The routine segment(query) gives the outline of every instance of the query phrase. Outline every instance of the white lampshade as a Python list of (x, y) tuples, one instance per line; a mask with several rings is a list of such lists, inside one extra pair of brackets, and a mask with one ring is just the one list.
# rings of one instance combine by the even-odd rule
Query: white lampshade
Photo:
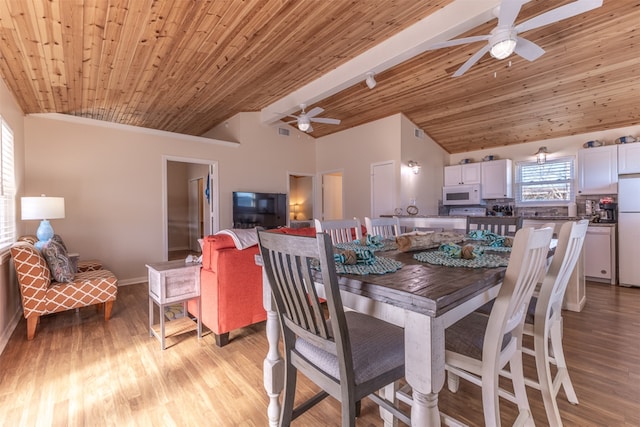
[(43, 195), (39, 197), (21, 197), (21, 220), (28, 220), (57, 219), (65, 218), (65, 214), (64, 197), (47, 197)]

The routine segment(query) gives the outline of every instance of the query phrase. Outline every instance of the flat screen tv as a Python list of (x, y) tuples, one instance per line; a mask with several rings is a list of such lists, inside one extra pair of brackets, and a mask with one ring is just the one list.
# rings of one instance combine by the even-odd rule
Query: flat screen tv
[(252, 228), (260, 226), (268, 229), (286, 225), (287, 213), (287, 194), (277, 193), (243, 192), (238, 191), (233, 193), (233, 228)]

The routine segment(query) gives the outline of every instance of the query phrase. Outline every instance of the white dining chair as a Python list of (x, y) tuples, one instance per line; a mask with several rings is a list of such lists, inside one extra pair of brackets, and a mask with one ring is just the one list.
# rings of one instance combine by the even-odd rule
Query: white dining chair
[[(445, 358), (449, 389), (454, 392), (458, 389), (460, 377), (481, 387), (485, 426), (500, 426), (499, 395), (517, 404), (519, 413), (516, 424), (525, 425), (534, 425), (526, 393), (522, 362), (522, 337), (526, 313), (532, 294), (545, 265), (553, 230), (549, 228), (535, 230), (531, 228), (523, 228), (516, 232), (513, 247), (503, 281), (489, 316), (476, 312), (472, 313), (445, 330), (446, 351)], [(510, 393), (499, 388), (500, 371), (509, 364), (514, 392)]]
[[(285, 358), (284, 373), (285, 381), (283, 401), (279, 425), (287, 427), (297, 417), (313, 407), (327, 396), (331, 396), (342, 403), (342, 427), (355, 427), (358, 402), (367, 396), (386, 411), (406, 424), (410, 423), (409, 415), (399, 409), (393, 393), (389, 393), (389, 387), (395, 389), (397, 382), (403, 378), (405, 370), (404, 335), (403, 329), (379, 319), (357, 312), (344, 310), (334, 262), (332, 243), (329, 234), (317, 233), (316, 239), (300, 236), (263, 231), (258, 231), (259, 245), (265, 270), (276, 306), (282, 330)], [(305, 375), (322, 390), (294, 408), (295, 395), (298, 372)], [(315, 285), (316, 279), (315, 266), (319, 262), (324, 298), (320, 297)], [(385, 396), (377, 394), (380, 389), (385, 389)], [(322, 302), (326, 300), (326, 311)]]
[(407, 217), (399, 218), (401, 228), (401, 232), (407, 233), (415, 231), (426, 231), (441, 232), (445, 230), (443, 225), (447, 226), (450, 224), (440, 224), (440, 222), (436, 228), (430, 218), (418, 217), (412, 216), (414, 217)]
[(361, 222), (356, 218), (352, 219), (328, 220), (322, 221), (318, 219), (314, 219), (316, 232), (322, 232), (330, 235), (333, 244), (342, 243), (346, 243), (352, 241), (362, 239), (362, 229)]
[[(534, 339), (533, 349), (523, 348), (523, 352), (535, 356), (538, 380), (525, 378), (526, 384), (541, 391), (549, 425), (554, 426), (563, 426), (556, 399), (560, 387), (564, 388), (568, 401), (573, 404), (578, 404), (578, 400), (569, 375), (562, 345), (562, 306), (569, 279), (580, 257), (588, 226), (588, 219), (577, 222), (567, 222), (563, 224), (558, 235), (558, 240), (552, 262), (543, 281), (537, 296), (532, 297), (523, 331), (527, 335), (532, 335)], [(556, 373), (552, 376), (551, 365), (556, 365)]]
[(387, 217), (375, 218), (365, 217), (365, 226), (368, 234), (374, 236), (380, 236), (383, 238), (393, 238), (400, 235), (400, 222), (398, 217)]
[(467, 227), (466, 231), (467, 235), (471, 230), (485, 230), (503, 236), (512, 236), (522, 227), (522, 219), (519, 217), (476, 217), (470, 216), (467, 220)]

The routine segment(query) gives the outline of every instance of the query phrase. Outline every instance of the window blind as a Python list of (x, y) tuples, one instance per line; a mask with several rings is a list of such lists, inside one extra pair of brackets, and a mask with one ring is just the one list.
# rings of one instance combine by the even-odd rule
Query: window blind
[(571, 201), (575, 200), (574, 167), (574, 158), (561, 158), (559, 159), (550, 160), (543, 164), (539, 164), (535, 162), (521, 162), (517, 163), (516, 174), (516, 203), (521, 204), (565, 204)]
[(15, 240), (16, 227), (15, 206), (15, 198), (16, 190), (15, 185), (14, 152), (14, 145), (13, 132), (6, 122), (0, 116), (0, 140), (1, 144), (0, 153), (0, 173), (1, 177), (0, 188), (0, 249), (8, 248)]

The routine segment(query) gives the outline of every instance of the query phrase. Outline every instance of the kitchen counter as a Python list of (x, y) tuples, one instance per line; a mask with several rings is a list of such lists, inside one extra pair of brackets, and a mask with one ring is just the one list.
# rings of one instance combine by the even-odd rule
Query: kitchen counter
[[(584, 219), (589, 219), (589, 217), (581, 217), (573, 216), (575, 217), (563, 216), (544, 216), (538, 215), (540, 216), (522, 216), (523, 220), (548, 221), (578, 221)], [(590, 222), (588, 226), (611, 227), (615, 227), (617, 223), (595, 222)]]
[(389, 214), (385, 215), (379, 215), (382, 217), (388, 217), (409, 218), (465, 218), (466, 220), (467, 216), (465, 215), (419, 215), (421, 214), (415, 215), (409, 215), (405, 214), (399, 215), (392, 215)]
[[(523, 220), (546, 221), (554, 221), (558, 222), (563, 221), (577, 221), (588, 218), (581, 217), (557, 216), (544, 216), (540, 215), (538, 216), (521, 216), (520, 218)], [(410, 215), (404, 214), (402, 215), (381, 215), (381, 217), (415, 218), (469, 218), (465, 215)], [(618, 224), (614, 223), (590, 222), (589, 226), (606, 227), (614, 227)], [(499, 218), (512, 218), (512, 216), (488, 216), (486, 217)]]

